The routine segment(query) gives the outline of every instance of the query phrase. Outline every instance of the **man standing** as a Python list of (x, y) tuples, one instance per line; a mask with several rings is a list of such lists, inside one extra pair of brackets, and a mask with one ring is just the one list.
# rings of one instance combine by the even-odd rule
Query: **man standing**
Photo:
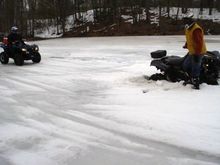
[(201, 69), (201, 65), (203, 56), (206, 52), (206, 45), (204, 39), (204, 34), (203, 30), (197, 23), (193, 21), (193, 13), (191, 13), (189, 14), (183, 18), (183, 20), (186, 26), (185, 29), (186, 43), (183, 48), (187, 48), (189, 52), (183, 64), (183, 69), (189, 73), (190, 75), (192, 84), (194, 89), (199, 89), (200, 82), (199, 78)]

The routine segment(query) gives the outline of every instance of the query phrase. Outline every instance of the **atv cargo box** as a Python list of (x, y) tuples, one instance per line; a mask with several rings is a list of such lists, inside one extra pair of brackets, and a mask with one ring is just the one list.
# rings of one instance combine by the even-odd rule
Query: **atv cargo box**
[(166, 50), (159, 50), (151, 52), (151, 57), (154, 58), (161, 58), (166, 56), (167, 52)]

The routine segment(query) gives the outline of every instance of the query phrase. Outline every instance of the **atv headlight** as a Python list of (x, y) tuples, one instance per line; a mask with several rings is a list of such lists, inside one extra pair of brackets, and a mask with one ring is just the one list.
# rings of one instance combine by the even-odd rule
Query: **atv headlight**
[(25, 52), (28, 50), (24, 48), (23, 49), (22, 47), (22, 51)]
[(39, 47), (37, 45), (35, 48), (35, 51), (39, 51)]

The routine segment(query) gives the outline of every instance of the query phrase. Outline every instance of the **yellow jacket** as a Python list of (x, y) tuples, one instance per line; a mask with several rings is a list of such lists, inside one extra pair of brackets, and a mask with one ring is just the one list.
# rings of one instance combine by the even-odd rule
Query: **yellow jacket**
[[(204, 33), (202, 28), (196, 23), (194, 23), (194, 24), (187, 28), (186, 27), (185, 33), (186, 37), (187, 49), (189, 50), (189, 54), (192, 55), (199, 54), (197, 55), (202, 55), (206, 53), (207, 49), (206, 50), (206, 45), (204, 39)], [(201, 33), (194, 33), (196, 29), (198, 31), (199, 28), (201, 31)]]

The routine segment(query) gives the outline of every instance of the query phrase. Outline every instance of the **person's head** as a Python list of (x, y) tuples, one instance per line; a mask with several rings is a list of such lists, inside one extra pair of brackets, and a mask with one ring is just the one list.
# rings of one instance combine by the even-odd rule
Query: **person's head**
[(12, 26), (14, 27), (11, 27), (11, 32), (13, 33), (17, 33), (18, 32), (18, 28), (16, 26)]
[(193, 18), (194, 14), (191, 12), (184, 14), (183, 19), (184, 26), (185, 25), (190, 25), (194, 22)]

